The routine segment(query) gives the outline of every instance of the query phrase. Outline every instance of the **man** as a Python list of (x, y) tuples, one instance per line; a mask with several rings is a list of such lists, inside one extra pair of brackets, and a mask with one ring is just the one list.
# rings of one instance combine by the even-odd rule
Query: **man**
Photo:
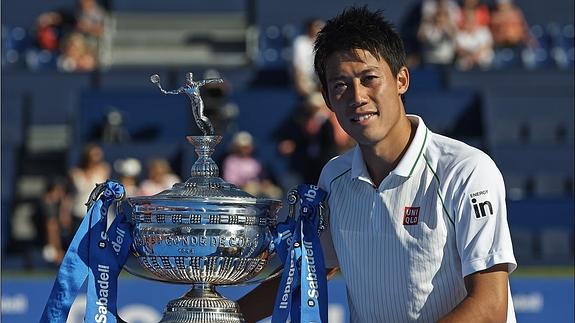
[[(343, 128), (358, 144), (355, 148), (332, 160), (324, 167), (318, 185), (328, 192), (327, 202), (330, 208), (330, 228), (321, 236), (327, 267), (339, 267), (346, 284), (351, 322), (516, 322), (508, 284), (508, 274), (516, 268), (506, 216), (504, 187), (502, 177), (492, 160), (482, 152), (465, 144), (431, 132), (420, 117), (405, 114), (402, 97), (409, 88), (409, 74), (405, 64), (405, 55), (401, 39), (379, 12), (371, 12), (364, 8), (350, 8), (327, 23), (318, 36), (315, 46), (315, 68), (321, 82), (324, 98)], [(240, 301), (250, 320), (259, 319), (257, 310), (244, 303), (262, 291), (273, 289), (273, 284), (269, 283)]]

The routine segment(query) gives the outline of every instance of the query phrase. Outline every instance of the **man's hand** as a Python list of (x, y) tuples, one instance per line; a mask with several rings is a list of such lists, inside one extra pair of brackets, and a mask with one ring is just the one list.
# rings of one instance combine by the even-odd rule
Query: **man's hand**
[(262, 283), (238, 300), (239, 307), (247, 323), (254, 323), (272, 315), (272, 313), (278, 288), (281, 281), (281, 275), (280, 275)]
[[(238, 303), (241, 311), (247, 323), (254, 323), (272, 315), (276, 295), (281, 279), (281, 275), (262, 283), (253, 290), (238, 300)], [(339, 268), (327, 268), (326, 271), (328, 280), (332, 278), (339, 270)]]

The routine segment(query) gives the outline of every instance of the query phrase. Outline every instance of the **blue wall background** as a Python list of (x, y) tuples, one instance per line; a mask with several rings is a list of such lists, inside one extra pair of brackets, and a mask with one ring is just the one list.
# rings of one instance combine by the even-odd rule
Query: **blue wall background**
[[(544, 278), (512, 277), (510, 282), (516, 313), (517, 321), (522, 323), (551, 322), (574, 322), (574, 278)], [(119, 282), (118, 308), (123, 319), (131, 323), (150, 323), (159, 321), (165, 304), (170, 300), (178, 297), (187, 291), (187, 286), (167, 284), (143, 280), (126, 276), (121, 276)], [(2, 323), (36, 322), (39, 318), (52, 286), (52, 279), (46, 278), (28, 278), (24, 279), (2, 279)], [(339, 276), (329, 282), (330, 318), (329, 323), (341, 323), (349, 321), (344, 282)], [(77, 299), (69, 318), (69, 322), (82, 322), (85, 299), (85, 295), (81, 294)], [(237, 299), (254, 287), (243, 287), (219, 288), (222, 294), (232, 299)]]

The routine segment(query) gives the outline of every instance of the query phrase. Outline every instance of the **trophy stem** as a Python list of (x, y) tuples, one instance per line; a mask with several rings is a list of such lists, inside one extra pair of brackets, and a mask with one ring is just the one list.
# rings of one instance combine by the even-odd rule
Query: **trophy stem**
[(193, 284), (191, 289), (183, 296), (168, 303), (162, 319), (159, 323), (196, 323), (207, 322), (230, 323), (246, 323), (240, 311), (237, 303), (225, 298), (215, 291), (214, 285), (205, 283)]
[(194, 177), (218, 177), (219, 173), (219, 169), (217, 165), (211, 157), (217, 144), (221, 141), (222, 137), (220, 136), (186, 136), (187, 139), (195, 148), (198, 158), (191, 168), (191, 175)]

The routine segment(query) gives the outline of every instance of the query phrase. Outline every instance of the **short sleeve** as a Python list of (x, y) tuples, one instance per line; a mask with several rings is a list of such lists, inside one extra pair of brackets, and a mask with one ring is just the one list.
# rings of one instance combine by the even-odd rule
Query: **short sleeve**
[(481, 153), (467, 160), (460, 170), (460, 181), (458, 191), (455, 196), (455, 224), (457, 248), (460, 255), (463, 277), (475, 272), (487, 269), (495, 265), (505, 263), (509, 264), (508, 272), (512, 272), (517, 266), (513, 251), (507, 218), (507, 213), (505, 199), (505, 189), (502, 176), (495, 164), (487, 155)]

